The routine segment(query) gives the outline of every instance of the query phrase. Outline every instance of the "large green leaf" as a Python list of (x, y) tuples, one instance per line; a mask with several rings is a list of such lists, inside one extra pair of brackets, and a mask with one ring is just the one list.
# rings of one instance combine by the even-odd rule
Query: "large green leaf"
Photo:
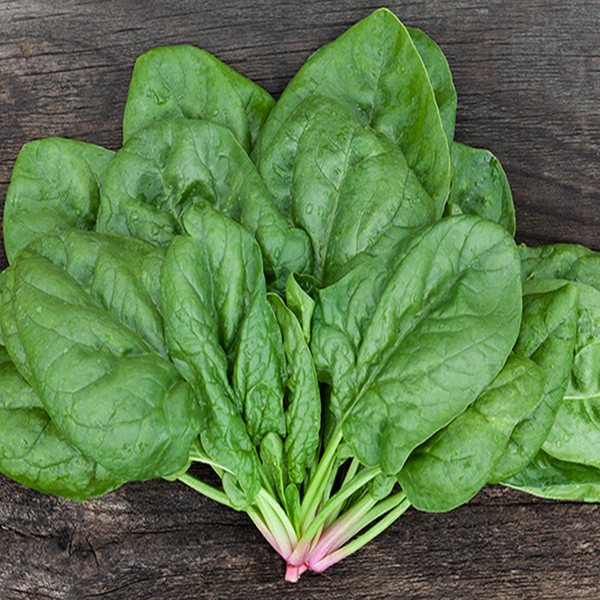
[(330, 408), (355, 454), (364, 465), (379, 465), (388, 475), (398, 472), (412, 450), (464, 411), (500, 371), (516, 340), (521, 316), (521, 291), (518, 256), (514, 243), (503, 229), (489, 221), (474, 217), (462, 216), (442, 220), (404, 243), (392, 252), (362, 264), (335, 284), (320, 291), (314, 318), (312, 349), (321, 379), (332, 386)]
[(121, 480), (145, 479), (173, 474), (187, 465), (190, 446), (199, 429), (200, 415), (196, 398), (167, 357), (157, 293), (158, 277), (165, 252), (137, 240), (88, 232), (74, 231), (46, 236), (20, 252), (9, 271), (2, 299), (2, 326), (7, 349), (17, 368), (36, 392), (52, 421), (70, 443)]
[(600, 502), (600, 470), (592, 467), (560, 460), (540, 451), (529, 465), (524, 469), (504, 483), (509, 486), (543, 498), (566, 500), (582, 500), (588, 502)]
[(544, 375), (543, 370), (529, 359), (512, 355), (508, 360), (501, 372), (468, 409), (413, 452), (398, 475), (398, 479), (409, 500), (417, 509), (436, 512), (448, 511), (468, 501), (485, 485), (494, 466), (502, 454), (515, 425), (537, 406), (542, 394)]
[(566, 244), (531, 248), (521, 245), (519, 249), (522, 260), (522, 276), (524, 280), (542, 283), (536, 280), (549, 280), (546, 285), (557, 285), (556, 281), (560, 278), (573, 281), (579, 293), (579, 307), (574, 362), (568, 386), (557, 413), (556, 418), (543, 447), (546, 453), (560, 460), (592, 466), (600, 466), (600, 454), (598, 450), (600, 439), (600, 344), (600, 255), (582, 246)]
[(577, 282), (580, 298), (574, 361), (569, 384), (557, 413), (555, 422), (542, 448), (549, 454), (561, 460), (600, 467), (600, 291), (590, 286)]
[(454, 142), (451, 151), (454, 176), (452, 186), (448, 200), (448, 209), (455, 213), (459, 211), (464, 214), (472, 214), (487, 218), (496, 222), (505, 227), (511, 235), (515, 235), (515, 211), (510, 187), (505, 173), (498, 159), (488, 150), (472, 148), (468, 146)]
[(191, 235), (187, 237), (176, 237), (168, 251), (162, 274), (162, 297), (165, 324), (171, 356), (183, 375), (198, 393), (205, 415), (205, 426), (201, 433), (202, 446), (210, 458), (237, 479), (248, 501), (252, 502), (259, 489), (258, 464), (255, 448), (270, 431), (285, 437), (284, 392), (286, 366), (281, 335), (274, 313), (268, 301), (260, 251), (256, 241), (240, 226), (206, 204), (195, 206), (186, 216), (186, 226)]
[(125, 142), (143, 128), (156, 121), (171, 117), (183, 117), (197, 119), (207, 119), (228, 127), (242, 147), (248, 152), (252, 148), (262, 125), (274, 103), (273, 98), (262, 88), (233, 70), (207, 52), (192, 46), (169, 46), (155, 48), (139, 56), (134, 67), (124, 114), (123, 137)]
[(190, 207), (196, 204), (208, 203), (228, 216), (239, 222), (255, 236), (264, 254), (269, 279), (283, 289), (289, 272), (310, 270), (311, 253), (309, 240), (305, 233), (297, 229), (278, 211), (252, 162), (227, 128), (208, 121), (175, 118), (161, 121), (141, 131), (127, 142), (112, 161), (106, 175), (98, 218), (98, 231), (127, 235), (142, 239), (156, 245), (168, 245), (175, 235), (184, 234), (183, 219)]
[(258, 163), (258, 169), (279, 210), (290, 218), (294, 224), (308, 233), (312, 243), (314, 276), (320, 282), (331, 282), (359, 254), (377, 255), (383, 253), (412, 232), (435, 221), (435, 206), (408, 165), (400, 149), (385, 136), (359, 124), (350, 110), (336, 101), (319, 96), (313, 96), (302, 101), (285, 122)]
[(81, 451), (67, 441), (51, 420), (34, 391), (23, 379), (2, 347), (0, 356), (0, 471), (15, 480), (34, 489), (80, 501), (90, 497), (98, 496), (119, 486), (122, 481), (85, 456)]
[(490, 476), (490, 481), (499, 482), (517, 473), (527, 465), (541, 448), (551, 429), (571, 376), (576, 338), (579, 301), (579, 293), (576, 285), (562, 280), (542, 280), (526, 282), (523, 289), (523, 314), (521, 328), (515, 349), (516, 354), (530, 358), (544, 370), (544, 385), (540, 403), (531, 414), (515, 427), (505, 451)]
[(434, 200), (438, 216), (442, 214), (450, 189), (451, 168), (449, 147), (433, 89), (424, 64), (407, 30), (393, 14), (385, 9), (380, 9), (313, 54), (290, 82), (266, 120), (254, 150), (253, 157), (258, 163), (287, 119), (304, 98), (317, 94), (336, 100), (348, 107), (363, 126), (370, 126), (397, 143), (425, 189)]
[(14, 167), (5, 203), (3, 224), (5, 251), (11, 263), (17, 252), (29, 243), (44, 234), (63, 229), (94, 230), (100, 199), (100, 189), (108, 163), (114, 155), (112, 151), (87, 143), (60, 138), (47, 138), (26, 143), (20, 152)]

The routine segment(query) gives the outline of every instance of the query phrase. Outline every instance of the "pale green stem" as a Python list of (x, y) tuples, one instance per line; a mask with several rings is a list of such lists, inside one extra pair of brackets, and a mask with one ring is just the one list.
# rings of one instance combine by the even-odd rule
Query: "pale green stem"
[(303, 533), (308, 523), (314, 518), (322, 499), (323, 491), (327, 483), (332, 468), (335, 461), (335, 455), (342, 438), (341, 428), (335, 432), (326, 448), (315, 473), (309, 485), (301, 506), (300, 521), (300, 533)]
[(310, 564), (309, 568), (316, 572), (322, 572), (334, 564), (347, 557), (361, 548), (386, 529), (406, 511), (410, 506), (410, 502), (405, 499), (393, 510), (392, 510), (375, 525), (365, 533), (348, 544), (328, 555), (318, 562), (314, 564)]
[(186, 472), (177, 478), (182, 482), (198, 492), (209, 498), (227, 506), (233, 508), (227, 496), (224, 492), (213, 486), (202, 481)]
[[(354, 456), (347, 471), (341, 486), (340, 489), (343, 489), (355, 476), (358, 470), (361, 465), (357, 458)], [(340, 507), (331, 514), (326, 521), (324, 525), (325, 528), (329, 527), (338, 517), (343, 508), (341, 505)]]
[(396, 507), (405, 500), (404, 492), (399, 492), (377, 503), (368, 495), (358, 502), (320, 536), (319, 542), (310, 555), (309, 563), (313, 562), (318, 563), (323, 557), (339, 548), (369, 525)]
[[(317, 564), (328, 554), (333, 550), (338, 548), (355, 534), (356, 526), (364, 521), (365, 514), (368, 514), (376, 502), (368, 493), (347, 512), (324, 531), (319, 537), (318, 542), (311, 551), (306, 561), (309, 566), (313, 563)], [(363, 528), (360, 525), (358, 531)]]
[(291, 556), (298, 542), (297, 535), (288, 517), (279, 504), (268, 492), (262, 488), (257, 496), (255, 501), (269, 529), (273, 534), (279, 545), (285, 553), (286, 560)]
[(381, 472), (378, 467), (372, 467), (363, 471), (354, 477), (345, 487), (341, 489), (328, 500), (305, 530), (300, 540), (288, 562), (293, 565), (300, 565), (304, 563), (313, 546), (318, 542), (317, 538), (327, 519), (335, 510), (342, 506), (345, 501), (357, 491), (363, 487)]
[(281, 548), (274, 534), (270, 530), (256, 510), (249, 507), (246, 511), (250, 518), (266, 540), (281, 557), (287, 560), (286, 551), (282, 548)]

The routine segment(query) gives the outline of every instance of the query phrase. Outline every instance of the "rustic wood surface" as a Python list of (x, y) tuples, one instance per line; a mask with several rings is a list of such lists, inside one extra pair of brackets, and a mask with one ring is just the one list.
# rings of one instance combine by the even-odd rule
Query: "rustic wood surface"
[[(0, 600), (105, 598), (143, 600), (299, 598), (549, 600), (600, 598), (600, 513), (595, 505), (543, 501), (496, 486), (486, 488), (469, 504), (446, 515), (429, 515), (410, 510), (389, 531), (351, 558), (331, 568), (325, 576), (307, 575), (297, 585), (283, 583), (283, 565), (244, 515), (220, 507), (179, 484), (160, 481), (132, 484), (83, 505), (34, 492), (0, 477)], [(389, 2), (388, 6), (407, 24), (422, 28), (438, 42), (449, 59), (459, 96), (456, 140), (494, 150), (507, 171), (515, 197), (519, 240), (536, 244), (553, 241), (580, 242), (600, 251), (600, 1), (596, 0), (479, 0)], [(294, 3), (281, 0), (129, 1), (68, 0), (0, 0), (0, 198), (4, 198), (15, 158), (26, 140), (54, 135), (75, 138), (117, 149), (120, 143), (120, 122), (135, 56), (158, 44), (192, 43), (211, 52), (277, 96), (309, 54), (379, 6), (367, 0), (309, 0)]]

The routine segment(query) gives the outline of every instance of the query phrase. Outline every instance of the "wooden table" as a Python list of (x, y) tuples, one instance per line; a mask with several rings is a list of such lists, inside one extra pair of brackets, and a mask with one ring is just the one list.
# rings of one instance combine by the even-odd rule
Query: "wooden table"
[[(499, 487), (488, 487), (467, 505), (443, 516), (409, 511), (388, 531), (356, 555), (330, 569), (325, 576), (307, 575), (296, 586), (283, 581), (284, 566), (244, 515), (226, 510), (178, 484), (159, 481), (132, 484), (82, 505), (37, 493), (0, 477), (0, 599), (7, 600), (103, 598), (107, 600), (235, 598), (428, 599), (600, 599), (600, 512), (595, 505), (543, 501)], [(579, 242), (600, 250), (600, 0), (466, 1), (405, 1), (387, 5), (407, 24), (422, 28), (438, 42), (449, 59), (459, 96), (456, 140), (491, 149), (501, 159), (511, 181), (517, 212), (518, 240), (536, 244), (553, 241)], [(0, 197), (4, 197), (17, 151), (29, 139), (55, 135), (79, 139), (118, 149), (121, 137), (120, 122), (135, 56), (156, 45), (192, 43), (211, 52), (277, 96), (309, 54), (379, 6), (354, 0), (306, 0), (302, 2), (224, 0), (186, 1), (0, 0)]]

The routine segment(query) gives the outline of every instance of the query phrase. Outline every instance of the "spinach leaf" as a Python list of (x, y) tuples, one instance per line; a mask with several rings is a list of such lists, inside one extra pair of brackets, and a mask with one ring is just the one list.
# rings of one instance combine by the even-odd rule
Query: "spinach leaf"
[[(67, 441), (51, 420), (36, 394), (20, 375), (6, 351), (0, 328), (0, 472), (25, 485), (34, 489), (79, 501), (101, 495), (121, 485), (121, 481), (98, 464), (84, 456), (78, 449)], [(3, 290), (8, 270), (4, 269), (0, 275), (0, 290)]]
[(78, 231), (50, 234), (31, 244), (19, 253), (8, 273), (2, 300), (1, 318), (6, 347), (16, 367), (36, 393), (52, 421), (69, 442), (120, 480), (136, 480), (171, 475), (187, 465), (190, 446), (199, 431), (200, 416), (196, 398), (167, 357), (159, 308), (156, 304), (157, 278), (164, 252), (137, 240)]
[(312, 244), (313, 274), (317, 281), (331, 283), (357, 255), (364, 253), (371, 255), (381, 254), (412, 232), (434, 221), (436, 214), (434, 203), (408, 165), (400, 149), (385, 136), (359, 124), (350, 110), (336, 101), (318, 96), (311, 96), (300, 103), (279, 130), (257, 164), (258, 169), (279, 210), (309, 235)]
[(285, 413), (287, 434), (285, 440), (285, 452), (290, 482), (298, 484), (302, 483), (305, 477), (305, 471), (315, 463), (320, 442), (321, 405), (318, 381), (312, 357), (300, 323), (292, 311), (287, 307), (279, 296), (271, 294), (269, 298), (274, 310), (283, 338), (283, 344), (288, 366), (286, 386), (287, 392), (285, 401), (286, 409)]
[(476, 400), (446, 427), (437, 433), (413, 452), (398, 475), (398, 479), (411, 504), (420, 510), (437, 512), (448, 511), (468, 501), (485, 485), (494, 466), (502, 454), (515, 425), (538, 405), (542, 394), (544, 371), (529, 359), (512, 355), (508, 360), (500, 373)]
[(511, 235), (515, 236), (515, 211), (510, 187), (505, 173), (498, 159), (488, 150), (478, 149), (454, 142), (451, 151), (454, 174), (453, 181), (448, 200), (447, 210), (453, 211), (453, 215), (458, 211), (464, 214), (474, 214), (490, 219), (505, 227)]
[(75, 229), (94, 230), (96, 223), (96, 218), (100, 200), (100, 189), (108, 163), (114, 155), (112, 151), (87, 143), (60, 138), (48, 138), (27, 143), (20, 152), (14, 167), (5, 203), (3, 224), (5, 251), (11, 263), (19, 250), (40, 236), (61, 229)]
[(545, 452), (561, 460), (579, 463), (596, 467), (600, 467), (600, 431), (597, 416), (600, 409), (600, 292), (587, 284), (577, 283), (580, 298), (574, 362), (568, 387), (556, 416), (556, 420), (543, 446)]
[(406, 28), (417, 51), (422, 59), (432, 86), (446, 137), (449, 145), (453, 142), (456, 117), (457, 96), (449, 66), (444, 54), (436, 43), (420, 29), (406, 26)]
[(98, 231), (133, 236), (157, 245), (168, 245), (176, 235), (184, 234), (183, 217), (192, 205), (207, 202), (228, 216), (238, 221), (256, 237), (264, 254), (269, 281), (276, 287), (283, 288), (290, 272), (310, 270), (311, 257), (310, 242), (305, 233), (297, 229), (278, 211), (253, 164), (227, 128), (207, 121), (176, 118), (161, 121), (141, 131), (127, 142), (112, 161), (107, 172), (98, 217)]
[(192, 46), (169, 46), (155, 48), (138, 57), (133, 72), (126, 104), (123, 125), (123, 137), (125, 142), (144, 127), (164, 118), (181, 117), (210, 120), (229, 128), (239, 143), (246, 151), (250, 151), (255, 142), (260, 129), (274, 102), (273, 98), (258, 85), (236, 72), (207, 52)]
[(600, 286), (596, 287), (600, 282), (600, 255), (581, 246), (565, 244), (535, 248), (519, 247), (522, 258), (522, 277), (541, 285), (547, 279), (546, 285), (556, 285), (557, 277), (573, 281), (579, 293), (579, 306), (573, 367), (567, 389), (558, 409), (554, 423), (542, 447), (546, 453), (560, 460), (594, 466), (600, 466), (600, 454), (596, 449), (600, 436), (597, 421), (600, 375), (598, 357), (600, 334)]
[(511, 478), (504, 482), (504, 484), (540, 497), (563, 500), (582, 500), (588, 502), (600, 502), (600, 470), (592, 467), (560, 460), (540, 451), (527, 467)]
[(438, 217), (442, 214), (449, 192), (451, 175), (450, 152), (433, 89), (423, 62), (407, 30), (393, 14), (385, 9), (380, 9), (313, 54), (290, 82), (266, 120), (253, 152), (253, 157), (258, 164), (287, 119), (304, 98), (315, 94), (334, 99), (348, 107), (363, 126), (371, 126), (399, 145), (408, 163), (427, 192), (434, 200)]
[(301, 285), (302, 279), (293, 273), (288, 279), (286, 283), (286, 303), (289, 309), (293, 312), (301, 326), (307, 344), (310, 343), (312, 324), (312, 319), (315, 307), (315, 301), (305, 290)]
[(520, 333), (515, 348), (517, 355), (529, 357), (544, 370), (543, 392), (540, 404), (520, 423), (515, 427), (505, 451), (490, 476), (490, 482), (499, 482), (517, 473), (530, 462), (543, 445), (554, 422), (556, 414), (565, 393), (571, 374), (576, 336), (579, 301), (579, 293), (576, 285), (560, 280), (555, 281), (537, 281), (525, 282), (523, 290), (523, 314)]
[(357, 458), (365, 465), (379, 465), (385, 474), (397, 473), (413, 449), (451, 421), (468, 407), (499, 372), (516, 340), (521, 316), (521, 292), (518, 257), (514, 243), (502, 228), (489, 221), (473, 217), (464, 216), (441, 220), (387, 254), (360, 265), (337, 283), (320, 291), (314, 318), (312, 348), (320, 378), (332, 386), (330, 409)]
[(268, 301), (260, 251), (254, 239), (238, 224), (205, 204), (195, 206), (186, 214), (185, 225), (191, 236), (175, 238), (168, 251), (162, 273), (162, 298), (165, 326), (171, 356), (182, 374), (192, 386), (200, 399), (205, 415), (205, 425), (200, 435), (203, 448), (211, 460), (235, 477), (250, 504), (259, 491), (259, 466), (255, 448), (268, 433), (273, 432), (285, 437), (286, 427), (283, 402), (286, 368), (281, 335), (274, 313)]
[(3, 347), (0, 351), (0, 421), (1, 425), (0, 446), (0, 471), (15, 480), (34, 489), (79, 501), (103, 494), (121, 485), (122, 481), (102, 467), (82, 454), (77, 448), (68, 442), (52, 421), (32, 388), (26, 383), (8, 357)]
[(600, 290), (600, 254), (580, 245), (572, 244), (556, 244), (547, 246), (531, 247), (520, 245), (519, 250), (521, 258), (523, 281), (542, 279), (562, 279), (580, 282)]

